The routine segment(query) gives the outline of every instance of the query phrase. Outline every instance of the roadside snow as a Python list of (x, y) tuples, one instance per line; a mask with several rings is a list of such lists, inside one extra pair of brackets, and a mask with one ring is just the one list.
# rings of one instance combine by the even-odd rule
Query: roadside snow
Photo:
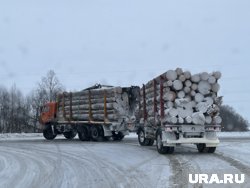
[(218, 135), (219, 138), (228, 138), (226, 137), (235, 138), (250, 138), (250, 131), (246, 131), (248, 132), (219, 132)]
[(32, 139), (36, 138), (40, 138), (43, 137), (42, 133), (3, 133), (5, 134), (0, 134), (0, 140), (9, 140), (24, 139), (28, 139), (32, 138)]
[[(41, 139), (39, 138), (43, 137), (42, 133), (3, 133), (5, 134), (0, 134), (0, 140), (8, 140), (25, 139), (36, 138)], [(250, 138), (250, 131), (246, 131), (248, 132), (221, 132), (217, 133), (219, 138)], [(137, 134), (135, 133), (130, 133), (130, 134), (125, 137), (127, 138), (137, 138)], [(58, 135), (57, 139), (58, 138), (63, 137), (62, 135)]]

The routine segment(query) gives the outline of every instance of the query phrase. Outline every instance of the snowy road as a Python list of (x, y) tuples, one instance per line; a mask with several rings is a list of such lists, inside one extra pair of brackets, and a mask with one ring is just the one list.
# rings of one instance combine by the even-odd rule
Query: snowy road
[[(215, 154), (199, 154), (192, 145), (177, 147), (173, 155), (161, 155), (157, 153), (155, 146), (149, 147), (143, 147), (139, 146), (135, 137), (130, 137), (126, 138), (121, 142), (82, 142), (77, 139), (71, 140), (66, 140), (62, 137), (57, 138), (53, 141), (46, 141), (40, 136), (32, 136), (27, 138), (5, 139), (0, 139), (0, 188), (11, 188), (18, 187), (25, 188), (42, 187), (46, 188), (53, 187), (68, 188), (79, 187), (83, 188), (94, 187), (106, 188), (115, 187), (144, 187), (148, 188), (155, 187), (244, 187), (250, 187), (250, 138), (246, 137), (242, 138), (237, 137), (227, 138), (221, 138), (221, 143)], [(240, 185), (212, 185), (190, 184), (188, 181), (188, 174), (194, 174), (196, 173), (217, 174), (221, 175), (230, 173), (235, 174), (245, 174), (246, 178), (245, 183)]]

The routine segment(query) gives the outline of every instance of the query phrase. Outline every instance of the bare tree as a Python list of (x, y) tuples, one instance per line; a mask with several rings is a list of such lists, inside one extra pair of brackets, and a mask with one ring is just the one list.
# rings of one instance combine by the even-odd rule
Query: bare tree
[(15, 84), (14, 84), (9, 91), (5, 88), (4, 87), (0, 87), (0, 131), (4, 133), (7, 132), (25, 132), (29, 129), (28, 119), (29, 121), (29, 109), (27, 108), (27, 104), (25, 98), (22, 94), (20, 90), (16, 88)]
[(41, 93), (44, 99), (44, 101), (55, 101), (56, 99), (57, 94), (63, 90), (64, 88), (58, 79), (54, 71), (53, 70), (49, 70), (46, 76), (42, 78), (41, 82), (39, 83), (38, 92)]
[(36, 130), (39, 119), (40, 113), (40, 107), (44, 105), (45, 103), (53, 101), (56, 101), (57, 95), (59, 93), (63, 91), (65, 89), (64, 88), (57, 77), (54, 71), (53, 70), (49, 70), (46, 76), (42, 77), (41, 81), (38, 83), (38, 87), (32, 91), (31, 95), (29, 96), (28, 101), (31, 111), (31, 120), (34, 127), (34, 131)]
[(0, 128), (1, 132), (7, 132), (9, 122), (8, 121), (8, 116), (10, 108), (9, 107), (9, 103), (10, 99), (9, 97), (9, 93), (5, 87), (0, 87)]

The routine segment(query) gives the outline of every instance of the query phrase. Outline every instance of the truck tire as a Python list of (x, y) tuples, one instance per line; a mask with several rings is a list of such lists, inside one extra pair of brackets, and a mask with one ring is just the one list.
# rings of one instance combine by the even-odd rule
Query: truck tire
[(199, 153), (203, 153), (207, 151), (205, 151), (206, 149), (206, 145), (203, 143), (199, 143), (201, 144), (197, 144), (197, 148), (199, 152)]
[(49, 140), (53, 140), (57, 135), (55, 133), (53, 134), (52, 128), (49, 124), (49, 126), (47, 126), (47, 128), (43, 130), (43, 135), (45, 139)]
[(145, 133), (143, 129), (142, 128), (138, 130), (138, 141), (141, 146), (147, 146), (148, 145), (150, 140), (146, 138), (145, 137)]
[(207, 153), (214, 153), (216, 149), (216, 147), (208, 147)]
[(149, 142), (147, 146), (153, 146), (154, 144), (154, 139), (149, 139), (148, 138)]
[(125, 136), (121, 133), (123, 132), (119, 132), (117, 133), (113, 132), (112, 135), (113, 133), (112, 137), (114, 141), (121, 141)]
[(66, 132), (63, 133), (64, 137), (67, 139), (72, 139), (76, 136), (77, 132), (73, 130), (72, 131)]
[(81, 141), (89, 141), (90, 139), (88, 132), (88, 129), (84, 126), (82, 126), (78, 131), (78, 136)]
[(216, 147), (206, 147), (206, 144), (202, 143), (203, 144), (197, 144), (197, 148), (200, 153), (214, 153), (216, 149)]
[(95, 125), (91, 127), (91, 137), (93, 141), (102, 141), (104, 137), (104, 135), (102, 127), (98, 126), (95, 126)]
[(162, 137), (162, 133), (161, 129), (158, 129), (157, 133), (156, 134), (156, 143), (157, 151), (161, 154), (172, 154), (174, 151), (174, 147), (164, 146), (163, 147)]

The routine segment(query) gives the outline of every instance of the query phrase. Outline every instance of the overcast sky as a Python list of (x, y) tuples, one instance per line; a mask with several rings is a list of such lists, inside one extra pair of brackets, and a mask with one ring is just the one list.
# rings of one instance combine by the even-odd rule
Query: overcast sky
[(126, 86), (133, 85), (141, 85), (156, 76), (170, 69), (180, 67), (193, 73), (218, 70), (222, 72), (221, 87), (220, 95), (224, 95), (224, 103), (232, 106), (250, 121), (249, 75), (250, 69), (250, 1), (246, 0), (182, 0), (169, 1), (125, 0), (121, 1), (117, 0), (17, 0), (0, 1), (0, 84), (9, 88), (13, 83), (26, 94), (30, 92), (49, 69), (53, 69), (67, 90), (80, 90), (95, 83)]

